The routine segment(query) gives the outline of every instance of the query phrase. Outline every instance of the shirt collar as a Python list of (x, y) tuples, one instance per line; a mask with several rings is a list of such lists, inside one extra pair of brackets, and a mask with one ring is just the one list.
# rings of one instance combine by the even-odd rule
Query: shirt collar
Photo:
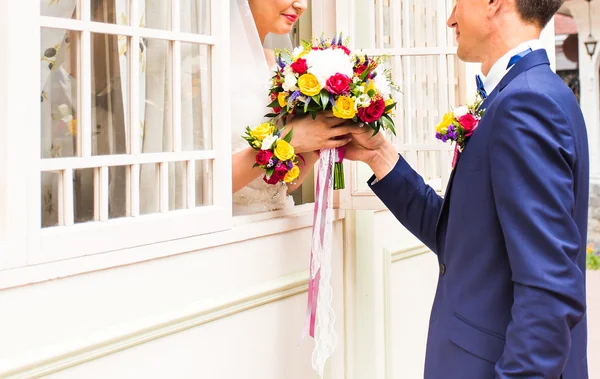
[(483, 77), (482, 78), (485, 89), (488, 95), (493, 91), (510, 69), (507, 69), (508, 64), (513, 56), (522, 52), (529, 48), (533, 51), (538, 50), (543, 48), (539, 39), (535, 39), (523, 43), (508, 52), (493, 65), (487, 76)]

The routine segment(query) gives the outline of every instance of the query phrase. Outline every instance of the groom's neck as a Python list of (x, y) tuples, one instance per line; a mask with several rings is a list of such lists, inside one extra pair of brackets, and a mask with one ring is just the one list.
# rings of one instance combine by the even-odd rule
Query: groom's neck
[(494, 64), (508, 52), (523, 43), (531, 40), (540, 38), (541, 30), (539, 26), (530, 23), (518, 22), (503, 22), (501, 20), (491, 25), (492, 29), (488, 39), (485, 44), (486, 45), (485, 52), (481, 57), (482, 66), (481, 70), (484, 76), (487, 76)]

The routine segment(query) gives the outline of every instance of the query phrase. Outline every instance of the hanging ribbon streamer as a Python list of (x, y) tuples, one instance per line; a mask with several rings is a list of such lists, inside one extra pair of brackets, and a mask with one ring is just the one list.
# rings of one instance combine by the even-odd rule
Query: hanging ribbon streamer
[(334, 165), (340, 158), (340, 153), (335, 148), (321, 151), (317, 177), (312, 236), (307, 312), (303, 338), (308, 334), (315, 339), (315, 346), (312, 356), (312, 366), (323, 378), (325, 364), (333, 352), (337, 343), (337, 336), (334, 330), (335, 314), (332, 305), (332, 290), (331, 283), (332, 265), (333, 193)]

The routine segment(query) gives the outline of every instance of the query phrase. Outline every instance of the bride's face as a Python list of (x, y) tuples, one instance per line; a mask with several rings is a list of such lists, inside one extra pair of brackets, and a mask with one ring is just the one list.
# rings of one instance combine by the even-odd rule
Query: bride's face
[(258, 30), (265, 33), (282, 34), (286, 34), (290, 32), (293, 26), (307, 8), (307, 0), (249, 0), (249, 4)]

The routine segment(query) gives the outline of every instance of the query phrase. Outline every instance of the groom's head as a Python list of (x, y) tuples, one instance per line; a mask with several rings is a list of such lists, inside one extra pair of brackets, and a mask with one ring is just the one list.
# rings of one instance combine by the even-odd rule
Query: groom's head
[(448, 20), (448, 26), (455, 29), (458, 46), (458, 55), (462, 60), (470, 62), (480, 62), (486, 59), (492, 49), (500, 49), (525, 40), (539, 37), (541, 31), (551, 19), (565, 0), (457, 0), (456, 4), (451, 15)]

